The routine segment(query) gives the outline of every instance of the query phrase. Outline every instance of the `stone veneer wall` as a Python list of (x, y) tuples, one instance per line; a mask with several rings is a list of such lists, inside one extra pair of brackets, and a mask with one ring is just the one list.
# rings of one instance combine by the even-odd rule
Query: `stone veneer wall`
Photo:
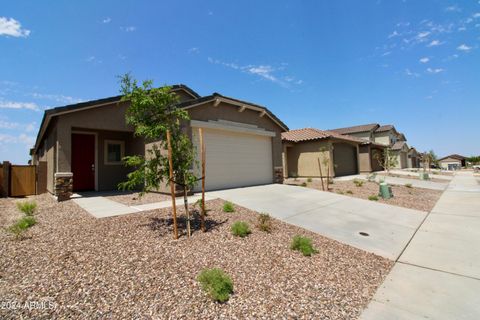
[(279, 184), (283, 184), (284, 179), (283, 174), (283, 167), (275, 167), (274, 170), (274, 182)]
[(57, 201), (62, 201), (69, 200), (72, 194), (73, 190), (73, 173), (69, 172), (57, 172), (59, 173), (55, 173), (55, 187), (54, 185), (55, 196), (57, 197)]

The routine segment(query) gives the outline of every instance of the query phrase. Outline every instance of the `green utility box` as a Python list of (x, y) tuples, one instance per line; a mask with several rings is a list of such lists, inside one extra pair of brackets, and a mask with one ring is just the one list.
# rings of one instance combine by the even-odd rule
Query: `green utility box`
[(389, 199), (393, 197), (393, 193), (391, 187), (385, 182), (383, 182), (379, 184), (379, 196), (380, 196), (384, 199)]
[(421, 172), (419, 175), (420, 179), (423, 180), (430, 180), (429, 174), (426, 172)]

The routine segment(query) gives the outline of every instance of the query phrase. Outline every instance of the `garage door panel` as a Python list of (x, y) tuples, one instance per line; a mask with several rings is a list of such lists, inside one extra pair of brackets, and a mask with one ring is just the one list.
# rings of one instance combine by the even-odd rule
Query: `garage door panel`
[(357, 161), (357, 151), (356, 146), (351, 145), (342, 143), (337, 143), (339, 144), (334, 144), (334, 152), (335, 175), (338, 176), (352, 175), (358, 173), (357, 166), (358, 168)]
[[(272, 183), (273, 179), (272, 152), (271, 138), (257, 135), (232, 132), (224, 130), (204, 129), (204, 138), (206, 149), (206, 190), (212, 190), (245, 186)], [(194, 142), (197, 147), (197, 159), (200, 159), (200, 152), (198, 134), (198, 130), (196, 127), (193, 132)], [(196, 176), (200, 176), (199, 169)]]

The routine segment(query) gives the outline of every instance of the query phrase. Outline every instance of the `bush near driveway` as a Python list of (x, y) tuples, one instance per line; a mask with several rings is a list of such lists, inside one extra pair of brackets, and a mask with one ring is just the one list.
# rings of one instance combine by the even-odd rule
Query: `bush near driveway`
[(36, 209), (37, 205), (36, 203), (32, 201), (32, 202), (27, 201), (25, 202), (18, 202), (17, 204), (17, 208), (26, 215), (28, 216), (32, 216), (34, 213)]
[(270, 215), (266, 213), (260, 213), (258, 217), (257, 228), (262, 231), (269, 233), (272, 231), (272, 223)]
[(212, 299), (219, 302), (224, 302), (228, 300), (230, 296), (233, 292), (233, 282), (229, 276), (222, 270), (217, 268), (211, 269), (206, 269), (202, 271), (199, 275), (197, 279), (200, 283), (204, 291), (207, 292)]
[(306, 237), (296, 235), (293, 239), (292, 241), (291, 248), (293, 250), (299, 251), (305, 256), (310, 256), (315, 253), (317, 253), (317, 250), (313, 247), (311, 239)]
[(238, 221), (234, 223), (231, 228), (232, 232), (233, 235), (241, 237), (245, 237), (251, 233), (251, 231), (247, 223), (242, 221)]
[(36, 219), (32, 216), (25, 216), (17, 221), (17, 222), (8, 228), (8, 229), (11, 233), (15, 235), (16, 239), (18, 239), (22, 237), (24, 231), (36, 224)]
[(232, 202), (226, 201), (223, 206), (223, 211), (226, 212), (233, 212), (235, 211), (234, 206)]

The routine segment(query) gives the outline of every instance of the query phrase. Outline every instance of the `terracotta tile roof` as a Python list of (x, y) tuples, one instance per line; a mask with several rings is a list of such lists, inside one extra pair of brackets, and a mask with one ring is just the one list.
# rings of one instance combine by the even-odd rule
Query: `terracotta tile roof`
[(388, 131), (394, 128), (394, 126), (392, 125), (381, 125), (383, 126), (379, 126), (375, 131), (376, 132), (383, 132)]
[(380, 127), (378, 123), (373, 123), (371, 124), (360, 125), (356, 126), (348, 127), (333, 129), (329, 130), (340, 134), (344, 134), (355, 133), (366, 132), (370, 131), (375, 130), (379, 127)]
[(282, 133), (282, 140), (292, 142), (299, 142), (317, 140), (332, 138), (340, 139), (341, 140), (359, 143), (367, 143), (369, 142), (359, 138), (346, 135), (342, 135), (336, 132), (330, 131), (321, 130), (313, 128), (304, 128), (302, 129), (290, 130), (290, 131)]

